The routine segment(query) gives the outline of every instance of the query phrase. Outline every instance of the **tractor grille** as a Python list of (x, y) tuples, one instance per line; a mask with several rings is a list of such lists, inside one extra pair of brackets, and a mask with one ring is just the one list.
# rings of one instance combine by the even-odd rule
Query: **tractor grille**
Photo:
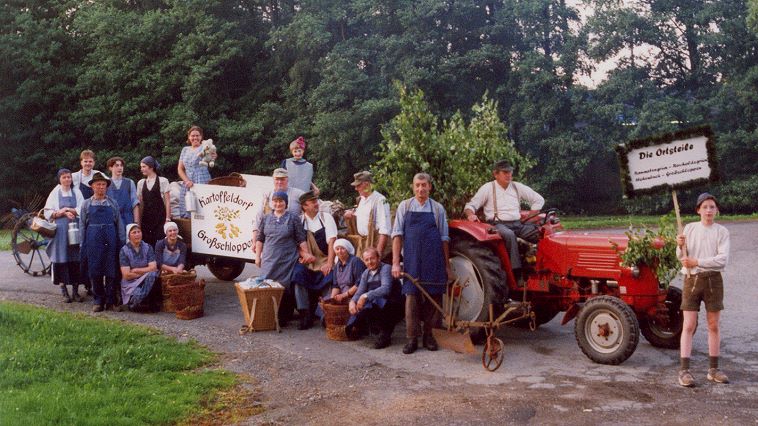
[(580, 252), (578, 255), (577, 262), (575, 268), (584, 269), (584, 270), (602, 272), (619, 272), (618, 257), (614, 254), (605, 252), (605, 253)]

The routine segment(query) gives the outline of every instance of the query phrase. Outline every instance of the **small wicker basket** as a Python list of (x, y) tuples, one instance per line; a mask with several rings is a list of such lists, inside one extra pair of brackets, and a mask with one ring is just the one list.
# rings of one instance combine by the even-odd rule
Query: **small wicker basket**
[(174, 313), (176, 310), (171, 300), (169, 287), (194, 283), (197, 276), (196, 272), (193, 270), (178, 273), (171, 273), (160, 275), (162, 299), (161, 311), (164, 312)]
[(186, 284), (170, 286), (169, 289), (171, 301), (176, 310), (175, 315), (177, 319), (188, 320), (199, 318), (203, 316), (204, 302), (204, 294), (205, 280), (201, 280)]
[(347, 335), (345, 331), (347, 323), (351, 315), (349, 311), (349, 304), (339, 304), (328, 300), (319, 302), (320, 306), (324, 313), (324, 322), (326, 326), (326, 335), (328, 339), (338, 341), (347, 341), (351, 340)]

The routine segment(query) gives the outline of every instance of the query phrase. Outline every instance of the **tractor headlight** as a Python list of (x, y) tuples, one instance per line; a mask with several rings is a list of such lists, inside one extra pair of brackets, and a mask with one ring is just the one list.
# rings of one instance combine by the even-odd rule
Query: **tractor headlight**
[(631, 267), (631, 272), (633, 277), (635, 278), (639, 278), (640, 274), (640, 270), (639, 270), (638, 266), (635, 265)]

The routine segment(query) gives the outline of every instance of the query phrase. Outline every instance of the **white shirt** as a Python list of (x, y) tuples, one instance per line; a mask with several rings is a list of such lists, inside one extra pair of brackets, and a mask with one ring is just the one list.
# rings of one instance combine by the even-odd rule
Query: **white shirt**
[[(152, 179), (142, 178), (137, 184), (137, 192), (140, 197), (142, 193), (142, 189), (147, 181), (147, 189), (151, 191), (155, 183), (156, 179)], [(161, 195), (170, 191), (169, 183), (167, 178), (158, 175), (158, 180), (160, 185), (160, 189)]]
[(390, 226), (390, 208), (385, 196), (374, 190), (368, 197), (361, 196), (357, 207), (355, 211), (357, 230), (360, 235), (364, 236), (368, 235), (368, 223), (371, 212), (374, 211), (374, 219), (376, 228), (381, 235), (390, 235), (391, 231)]
[(523, 184), (512, 181), (508, 187), (504, 188), (495, 181), (492, 181), (482, 185), (472, 199), (466, 204), (465, 209), (469, 209), (475, 212), (482, 206), (485, 218), (488, 221), (495, 219), (495, 208), (494, 206), (492, 186), (494, 182), (497, 202), (497, 212), (498, 220), (505, 221), (511, 221), (520, 220), (520, 201), (526, 201), (530, 206), (530, 210), (540, 210), (544, 204), (544, 198), (529, 187)]
[[(683, 232), (687, 249), (687, 256), (698, 260), (698, 267), (688, 269), (691, 274), (695, 274), (706, 271), (723, 271), (728, 261), (728, 257), (730, 246), (730, 239), (728, 230), (722, 225), (715, 223), (709, 226), (705, 226), (702, 222), (695, 222), (685, 225)], [(684, 257), (681, 249), (677, 246), (677, 258)], [(687, 274), (687, 269), (683, 267), (681, 270), (682, 274)]]
[[(305, 230), (314, 233), (323, 228), (325, 228), (325, 236), (327, 244), (331, 238), (336, 238), (338, 233), (336, 224), (333, 218), (330, 214), (325, 214), (319, 211), (314, 219), (310, 219), (305, 213), (301, 215), (304, 221)], [(323, 220), (323, 227), (321, 223)]]
[(73, 187), (78, 188), (80, 183), (84, 183), (87, 186), (89, 186), (89, 183), (92, 178), (93, 174), (99, 172), (93, 169), (88, 176), (84, 176), (82, 170), (72, 173)]

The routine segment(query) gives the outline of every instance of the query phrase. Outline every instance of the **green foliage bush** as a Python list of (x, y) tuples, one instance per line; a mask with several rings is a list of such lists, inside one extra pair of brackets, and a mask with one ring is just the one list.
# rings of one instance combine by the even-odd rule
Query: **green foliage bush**
[(618, 251), (623, 265), (627, 267), (646, 265), (653, 269), (660, 283), (666, 288), (675, 277), (681, 266), (676, 256), (676, 228), (671, 220), (672, 214), (660, 217), (657, 229), (652, 229), (646, 226), (640, 229), (631, 227), (625, 233), (629, 239), (626, 249), (622, 251), (618, 249), (617, 245), (613, 244)]
[(481, 184), (491, 179), (492, 164), (499, 159), (508, 159), (521, 174), (533, 165), (532, 161), (519, 153), (507, 135), (507, 126), (499, 119), (497, 103), (484, 95), (481, 102), (471, 107), (471, 119), (467, 124), (460, 112), (456, 112), (450, 119), (442, 121), (432, 112), (420, 89), (410, 91), (398, 83), (401, 111), (382, 130), (383, 140), (373, 172), (376, 178), (378, 188), (394, 203), (412, 196), (411, 185), (413, 177), (417, 172), (427, 172), (433, 176), (433, 198), (445, 206), (450, 217), (460, 216), (467, 201), (474, 194)]

